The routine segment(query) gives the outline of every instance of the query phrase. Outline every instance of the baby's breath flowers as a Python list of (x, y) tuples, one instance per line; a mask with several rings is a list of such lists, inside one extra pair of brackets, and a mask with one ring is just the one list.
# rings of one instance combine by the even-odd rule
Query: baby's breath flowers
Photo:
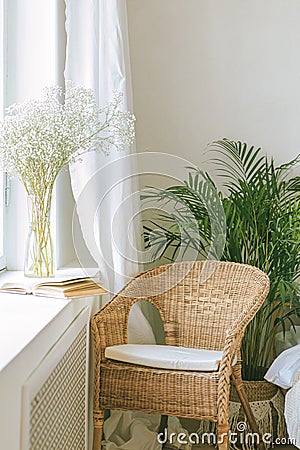
[(122, 94), (115, 92), (112, 101), (103, 107), (98, 107), (93, 91), (80, 86), (76, 86), (68, 80), (64, 94), (60, 87), (56, 86), (46, 88), (41, 99), (25, 101), (21, 104), (14, 104), (7, 109), (7, 113), (0, 125), (0, 157), (3, 170), (11, 174), (16, 174), (22, 182), (32, 202), (32, 231), (36, 236), (36, 249), (32, 251), (31, 263), (26, 275), (35, 276), (48, 276), (53, 274), (53, 257), (45, 254), (50, 252), (45, 250), (49, 247), (48, 238), (49, 234), (45, 227), (45, 220), (49, 215), (53, 187), (60, 170), (65, 166), (76, 161), (85, 153), (92, 151), (98, 151), (107, 155), (113, 148), (121, 150), (130, 146), (134, 139), (134, 126), (135, 118), (131, 113), (121, 111)]

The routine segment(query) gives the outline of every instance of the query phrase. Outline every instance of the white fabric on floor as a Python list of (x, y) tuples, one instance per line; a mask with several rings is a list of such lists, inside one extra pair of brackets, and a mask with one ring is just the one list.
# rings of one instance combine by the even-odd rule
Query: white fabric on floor
[[(106, 438), (103, 449), (108, 450), (162, 450), (162, 445), (157, 438), (157, 432), (160, 422), (160, 415), (140, 413), (123, 413), (119, 411), (114, 411), (112, 416), (104, 422), (104, 431)], [(171, 442), (174, 447), (184, 450), (189, 450), (193, 448), (189, 441), (187, 431), (183, 429), (178, 419), (174, 417), (169, 417), (168, 424), (168, 438), (170, 443), (170, 434), (173, 433), (179, 434), (184, 432), (185, 438), (181, 437), (181, 441), (187, 441), (183, 444), (178, 443), (175, 436), (171, 437)]]

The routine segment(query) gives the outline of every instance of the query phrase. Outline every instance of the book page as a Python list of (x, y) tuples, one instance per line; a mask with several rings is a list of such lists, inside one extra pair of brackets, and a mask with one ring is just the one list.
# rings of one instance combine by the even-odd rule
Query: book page
[(34, 291), (34, 295), (39, 296), (51, 297), (64, 298), (71, 298), (82, 297), (102, 295), (106, 293), (106, 292), (103, 288), (98, 286), (94, 284), (93, 286), (89, 286), (69, 289), (64, 289), (60, 287), (53, 287), (55, 286), (47, 287), (42, 286)]
[[(106, 291), (97, 284), (100, 282), (99, 271), (90, 277), (83, 273), (84, 272), (79, 273), (75, 271), (74, 275), (70, 274), (64, 274), (53, 277), (35, 279), (23, 277), (22, 283), (18, 283), (19, 279), (16, 279), (16, 282), (11, 281), (5, 283), (0, 286), (0, 292), (23, 294), (44, 295), (48, 294), (53, 296), (68, 297), (68, 295), (64, 295), (64, 291), (69, 289), (78, 291), (79, 296), (81, 291), (85, 291), (88, 289), (96, 289), (99, 293), (106, 293)], [(61, 294), (54, 295), (54, 291), (61, 292)]]
[(32, 290), (36, 290), (42, 287), (48, 287), (46, 286), (53, 287), (66, 287), (74, 285), (78, 286), (88, 284), (96, 284), (100, 282), (100, 278), (96, 278), (94, 279), (87, 277), (82, 276), (84, 277), (78, 277), (74, 278), (68, 277), (57, 278), (54, 280), (49, 279), (49, 281), (44, 281), (40, 283), (34, 285), (34, 289)]
[(16, 293), (21, 294), (30, 294), (31, 292), (31, 288), (28, 286), (22, 285), (24, 284), (17, 283), (7, 282), (9, 283), (5, 283), (1, 286), (0, 287), (0, 292)]

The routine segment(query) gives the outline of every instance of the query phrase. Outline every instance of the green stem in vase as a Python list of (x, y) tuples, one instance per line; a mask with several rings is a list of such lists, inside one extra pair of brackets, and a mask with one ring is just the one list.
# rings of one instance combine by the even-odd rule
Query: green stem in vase
[(50, 211), (52, 192), (52, 186), (50, 186), (46, 192), (39, 190), (38, 194), (30, 195), (30, 221), (31, 225), (27, 243), (27, 248), (25, 266), (25, 275), (32, 277), (48, 277), (54, 275), (53, 250), (50, 226)]

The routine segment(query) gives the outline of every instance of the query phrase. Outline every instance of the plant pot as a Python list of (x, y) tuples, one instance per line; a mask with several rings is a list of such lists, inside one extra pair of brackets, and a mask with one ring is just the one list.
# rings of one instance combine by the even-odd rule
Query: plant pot
[[(276, 438), (280, 439), (286, 437), (286, 430), (284, 416), (284, 395), (279, 387), (266, 381), (243, 381), (243, 386), (251, 408), (257, 423), (261, 436), (264, 440), (264, 436), (271, 435), (271, 437), (267, 437), (267, 442), (264, 442), (266, 448), (272, 447)], [(252, 433), (244, 411), (234, 386), (231, 386), (229, 411), (230, 413), (230, 426), (231, 432), (240, 433)], [(251, 449), (254, 447), (250, 443), (243, 442), (241, 447), (245, 449)], [(244, 439), (238, 439), (239, 444)], [(244, 424), (244, 429), (239, 424)]]
[[(257, 402), (261, 401), (270, 400), (278, 393), (279, 387), (269, 382), (264, 380), (260, 381), (251, 381), (243, 380), (243, 386), (249, 402)], [(239, 398), (235, 388), (232, 384), (231, 386), (230, 395), (230, 401), (239, 402)]]

